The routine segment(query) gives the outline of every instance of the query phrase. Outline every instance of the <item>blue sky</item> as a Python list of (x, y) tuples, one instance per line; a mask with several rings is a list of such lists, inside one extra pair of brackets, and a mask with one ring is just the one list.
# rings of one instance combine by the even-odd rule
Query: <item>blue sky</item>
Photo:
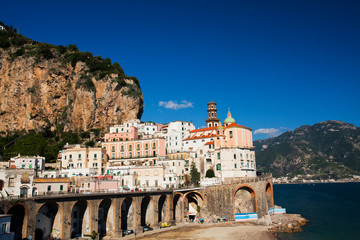
[(144, 94), (145, 108), (142, 120), (163, 123), (175, 120), (193, 121), (197, 127), (205, 126), (207, 103), (214, 100), (218, 105), (218, 115), (221, 120), (225, 120), (228, 107), (238, 123), (256, 130), (254, 139), (272, 136), (287, 130), (292, 130), (302, 125), (328, 120), (341, 120), (360, 126), (360, 1), (305, 0), (301, 1), (278, 0), (250, 1), (175, 0), (81, 1), (11, 1), (1, 2), (0, 20), (19, 29), (21, 34), (38, 41), (61, 45), (76, 44), (81, 51), (88, 51), (120, 63), (127, 75), (138, 77)]

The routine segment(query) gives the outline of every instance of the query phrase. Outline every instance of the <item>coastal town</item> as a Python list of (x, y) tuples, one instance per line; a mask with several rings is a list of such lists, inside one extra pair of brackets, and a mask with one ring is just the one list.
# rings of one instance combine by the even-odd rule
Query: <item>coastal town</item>
[[(206, 128), (200, 128), (196, 129), (192, 122), (176, 121), (165, 124), (158, 124), (151, 122), (142, 122), (138, 119), (129, 120), (119, 125), (114, 125), (110, 127), (104, 138), (98, 141), (96, 147), (87, 147), (81, 144), (71, 145), (67, 143), (59, 153), (56, 163), (46, 163), (46, 159), (41, 156), (14, 156), (7, 162), (2, 162), (2, 167), (0, 171), (0, 192), (2, 198), (18, 196), (23, 197), (66, 193), (136, 191), (150, 191), (164, 189), (185, 187), (191, 184), (201, 186), (217, 185), (234, 181), (238, 179), (256, 177), (256, 164), (251, 129), (237, 124), (229, 111), (223, 123), (218, 119), (216, 103), (210, 101), (207, 111)], [(191, 169), (199, 173), (199, 179), (195, 183), (191, 176)]]
[[(207, 107), (208, 117), (205, 121), (206, 127), (196, 129), (192, 122), (178, 121), (160, 124), (133, 119), (118, 125), (112, 125), (107, 133), (92, 147), (79, 144), (66, 144), (59, 153), (55, 163), (47, 163), (44, 156), (14, 156), (8, 162), (3, 162), (0, 170), (1, 220), (4, 227), (4, 235), (8, 234), (10, 239), (22, 239), (26, 237), (38, 239), (84, 239), (93, 235), (101, 239), (119, 238), (137, 232), (164, 228), (181, 223), (197, 223), (254, 222), (267, 226), (271, 225), (270, 215), (286, 213), (285, 209), (274, 205), (272, 179), (271, 174), (263, 174), (256, 171), (256, 163), (252, 137), (252, 129), (237, 124), (230, 111), (222, 123), (217, 115), (217, 106), (215, 102), (209, 102)], [(294, 228), (288, 231), (299, 231)]]

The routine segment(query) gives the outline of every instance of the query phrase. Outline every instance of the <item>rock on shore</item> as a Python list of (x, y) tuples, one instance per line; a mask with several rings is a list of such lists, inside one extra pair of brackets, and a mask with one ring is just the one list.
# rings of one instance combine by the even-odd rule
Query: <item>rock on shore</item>
[(275, 232), (289, 232), (287, 233), (296, 232), (301, 232), (302, 230), (302, 226), (306, 225), (306, 223), (310, 220), (308, 220), (304, 218), (299, 214), (277, 214), (271, 216), (272, 225)]

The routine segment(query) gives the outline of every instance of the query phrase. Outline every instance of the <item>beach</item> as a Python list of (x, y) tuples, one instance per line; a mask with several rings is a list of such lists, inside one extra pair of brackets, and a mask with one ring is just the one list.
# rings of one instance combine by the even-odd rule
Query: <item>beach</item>
[[(218, 223), (206, 224), (202, 225), (194, 223), (195, 224), (184, 224), (175, 226), (165, 229), (161, 229), (152, 231), (136, 237), (136, 239), (157, 240), (162, 240), (169, 239), (174, 240), (181, 239), (185, 240), (190, 239), (214, 240), (216, 239), (239, 240), (254, 240), (259, 239), (263, 240), (274, 239), (274, 235), (273, 232), (269, 231), (269, 226), (261, 226), (255, 225), (248, 223), (242, 223), (230, 222), (228, 223)], [(126, 237), (128, 239), (135, 239), (134, 235)]]

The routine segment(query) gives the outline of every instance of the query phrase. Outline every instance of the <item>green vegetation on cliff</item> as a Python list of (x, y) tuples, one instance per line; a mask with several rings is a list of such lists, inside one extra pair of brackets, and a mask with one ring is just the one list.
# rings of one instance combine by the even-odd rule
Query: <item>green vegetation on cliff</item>
[[(9, 27), (0, 21), (0, 26), (4, 26), (5, 30), (0, 31), (0, 47), (4, 50), (8, 51), (12, 62), (19, 56), (34, 57), (36, 63), (46, 60), (54, 59), (64, 64), (70, 64), (74, 68), (79, 61), (85, 63), (88, 69), (84, 78), (87, 78), (86, 82), (81, 81), (77, 86), (89, 91), (94, 91), (93, 84), (90, 84), (91, 78), (94, 77), (99, 80), (104, 79), (111, 74), (117, 74), (116, 82), (118, 83), (117, 90), (121, 89), (122, 87), (126, 86), (129, 88), (122, 94), (134, 96), (141, 94), (140, 84), (138, 79), (136, 77), (128, 76), (125, 74), (120, 64), (116, 62), (112, 63), (109, 58), (103, 58), (100, 56), (95, 56), (90, 52), (81, 52), (74, 43), (67, 46), (63, 46), (61, 45), (57, 46), (50, 44), (34, 41), (16, 32), (16, 30), (11, 26)], [(125, 79), (132, 79), (136, 86), (126, 83)]]
[(34, 131), (24, 132), (17, 132), (5, 134), (5, 133), (0, 134), (0, 156), (2, 156), (2, 160), (8, 160), (13, 157), (19, 154), (27, 156), (35, 156), (39, 155), (45, 157), (47, 162), (52, 162), (56, 160), (59, 152), (64, 146), (66, 144), (83, 144), (87, 146), (93, 147), (95, 144), (95, 139), (100, 137), (102, 130), (100, 129), (92, 129), (88, 131), (84, 132), (67, 132), (51, 131), (46, 129), (43, 131), (38, 133)]

